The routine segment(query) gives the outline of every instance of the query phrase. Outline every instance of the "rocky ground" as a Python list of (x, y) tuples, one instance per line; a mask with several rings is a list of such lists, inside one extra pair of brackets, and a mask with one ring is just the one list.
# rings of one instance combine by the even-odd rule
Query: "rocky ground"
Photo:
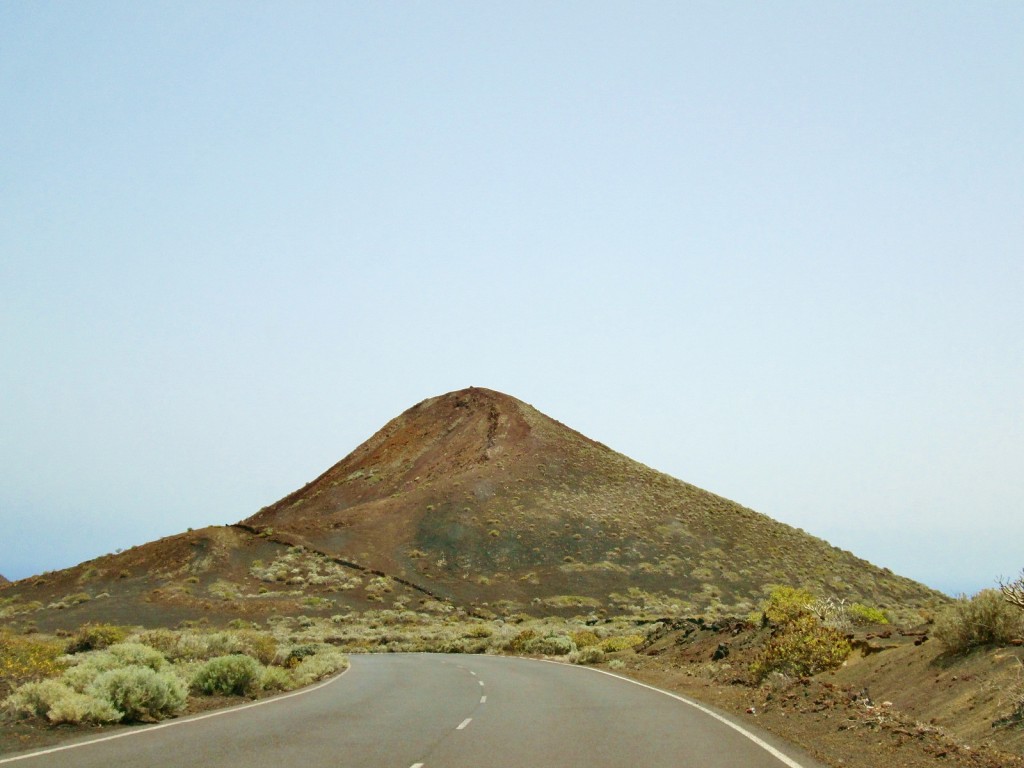
[(1024, 768), (1024, 724), (1010, 716), (1021, 691), (1020, 670), (1024, 657), (1022, 647), (986, 647), (958, 657), (947, 656), (924, 629), (899, 631), (888, 627), (857, 632), (854, 651), (844, 668), (802, 680), (771, 679), (761, 686), (750, 686), (745, 670), (758, 644), (757, 633), (724, 624), (695, 630), (673, 630), (628, 661), (622, 671), (641, 681), (680, 693), (737, 716), (804, 749), (827, 764), (839, 768), (922, 768), (938, 764), (976, 768)]

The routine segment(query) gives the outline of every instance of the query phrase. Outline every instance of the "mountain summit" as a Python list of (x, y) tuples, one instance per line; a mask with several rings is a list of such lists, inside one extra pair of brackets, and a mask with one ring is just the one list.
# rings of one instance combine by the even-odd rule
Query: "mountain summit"
[(249, 530), (287, 535), (290, 541), (421, 586), (456, 603), (514, 608), (540, 604), (554, 610), (740, 612), (750, 610), (774, 584), (801, 585), (823, 594), (884, 605), (921, 605), (937, 596), (931, 590), (873, 565), (808, 534), (640, 464), (576, 432), (517, 399), (491, 390), (470, 388), (422, 401), (396, 418), (317, 479), (241, 523)]

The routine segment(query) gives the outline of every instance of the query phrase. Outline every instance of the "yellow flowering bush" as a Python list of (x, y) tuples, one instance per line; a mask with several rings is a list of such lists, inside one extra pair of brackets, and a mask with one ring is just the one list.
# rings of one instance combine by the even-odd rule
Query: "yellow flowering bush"
[(0, 629), (0, 680), (15, 684), (31, 681), (41, 680), (59, 675), (66, 665), (60, 660), (64, 653), (64, 643), (58, 640), (19, 635)]

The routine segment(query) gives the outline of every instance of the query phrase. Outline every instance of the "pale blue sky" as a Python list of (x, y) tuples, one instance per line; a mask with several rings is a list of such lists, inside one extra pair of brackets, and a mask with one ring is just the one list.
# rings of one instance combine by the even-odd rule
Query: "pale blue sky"
[(974, 591), (1024, 567), (1024, 60), (1024, 5), (1016, 2), (826, 3), (803, 3), (110, 3), (6, 2), (0, 8), (0, 574), (19, 578), (193, 527), (237, 521), (315, 477), (402, 410), (427, 397), (474, 384), (504, 391), (622, 452), (947, 592)]

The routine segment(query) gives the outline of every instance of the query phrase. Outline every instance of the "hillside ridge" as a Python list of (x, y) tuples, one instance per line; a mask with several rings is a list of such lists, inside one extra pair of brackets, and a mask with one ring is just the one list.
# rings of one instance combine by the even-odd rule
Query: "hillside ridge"
[(173, 625), (183, 621), (263, 620), (282, 615), (325, 615), (385, 608), (465, 611), (477, 616), (548, 615), (634, 616), (747, 615), (778, 585), (803, 586), (814, 593), (913, 614), (948, 599), (938, 592), (872, 564), (811, 535), (635, 461), (500, 392), (475, 387), (428, 398), (401, 413), (314, 480), (234, 525), (192, 530), (8, 585), (4, 592), (14, 596), (0, 609), (9, 620), (54, 630), (92, 621)]
[(314, 480), (242, 522), (256, 530), (289, 531), (317, 549), (420, 584), (454, 602), (528, 605), (538, 600), (550, 608), (587, 608), (616, 612), (650, 608), (690, 610), (738, 610), (754, 604), (775, 583), (796, 583), (850, 598), (890, 604), (906, 600), (913, 604), (934, 599), (937, 593), (734, 502), (647, 467), (570, 428), (514, 397), (492, 390), (473, 387), (426, 399), (405, 411)]

